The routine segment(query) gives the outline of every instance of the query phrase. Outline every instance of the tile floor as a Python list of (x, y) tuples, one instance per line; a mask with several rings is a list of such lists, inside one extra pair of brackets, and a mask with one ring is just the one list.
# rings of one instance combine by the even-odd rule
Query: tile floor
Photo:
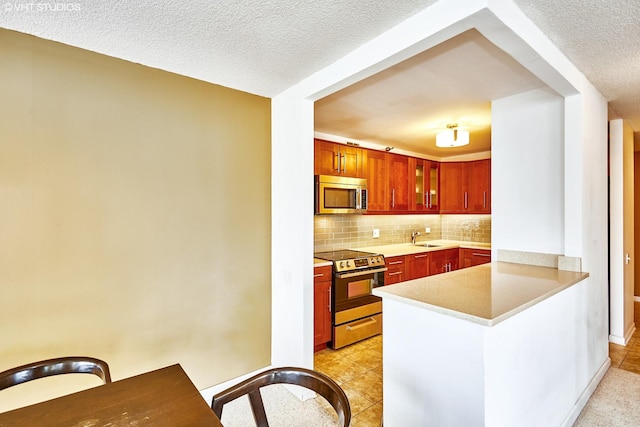
[[(350, 401), (352, 412), (352, 427), (364, 427), (379, 426), (383, 408), (382, 389), (382, 336), (380, 335), (337, 350), (327, 348), (316, 353), (314, 357), (315, 369), (326, 374), (335, 380), (344, 390)], [(627, 346), (623, 346), (609, 343), (611, 366), (632, 372), (640, 374), (640, 302), (634, 302), (635, 323), (638, 328)]]
[(327, 348), (314, 354), (314, 369), (328, 375), (342, 387), (350, 402), (352, 413), (351, 427), (364, 427), (379, 426), (382, 413), (382, 334), (337, 350)]

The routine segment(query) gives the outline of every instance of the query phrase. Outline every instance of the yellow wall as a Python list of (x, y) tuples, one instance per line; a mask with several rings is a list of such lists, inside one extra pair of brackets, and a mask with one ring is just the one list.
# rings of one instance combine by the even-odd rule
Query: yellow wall
[(0, 30), (0, 371), (29, 361), (64, 355), (90, 355), (108, 360), (114, 380), (178, 362), (201, 389), (270, 364), (270, 249), (270, 100), (18, 33)]

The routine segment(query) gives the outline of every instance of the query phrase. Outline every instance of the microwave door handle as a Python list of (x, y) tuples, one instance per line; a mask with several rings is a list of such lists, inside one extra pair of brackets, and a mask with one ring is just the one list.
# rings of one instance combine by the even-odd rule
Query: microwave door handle
[(355, 208), (358, 209), (362, 209), (362, 199), (361, 190), (359, 187), (355, 192)]

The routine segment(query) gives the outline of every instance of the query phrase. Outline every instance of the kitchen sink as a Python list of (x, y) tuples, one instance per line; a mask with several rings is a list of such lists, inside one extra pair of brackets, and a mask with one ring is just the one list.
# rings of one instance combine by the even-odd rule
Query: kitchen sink
[(431, 244), (428, 243), (426, 244), (419, 245), (421, 246), (429, 248), (438, 247), (442, 246), (441, 245)]

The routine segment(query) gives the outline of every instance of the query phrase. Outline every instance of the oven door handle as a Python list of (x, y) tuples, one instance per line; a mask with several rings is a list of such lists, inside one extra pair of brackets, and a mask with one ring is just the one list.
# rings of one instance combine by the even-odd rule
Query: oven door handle
[(381, 268), (376, 269), (361, 271), (353, 272), (340, 274), (336, 274), (336, 277), (341, 279), (344, 278), (348, 278), (353, 277), (370, 274), (381, 272), (384, 272), (388, 270), (386, 266)]
[(347, 330), (350, 331), (359, 329), (375, 323), (378, 321), (373, 317), (368, 318), (370, 319), (362, 319), (364, 320), (359, 322), (354, 326), (353, 324), (346, 327)]

